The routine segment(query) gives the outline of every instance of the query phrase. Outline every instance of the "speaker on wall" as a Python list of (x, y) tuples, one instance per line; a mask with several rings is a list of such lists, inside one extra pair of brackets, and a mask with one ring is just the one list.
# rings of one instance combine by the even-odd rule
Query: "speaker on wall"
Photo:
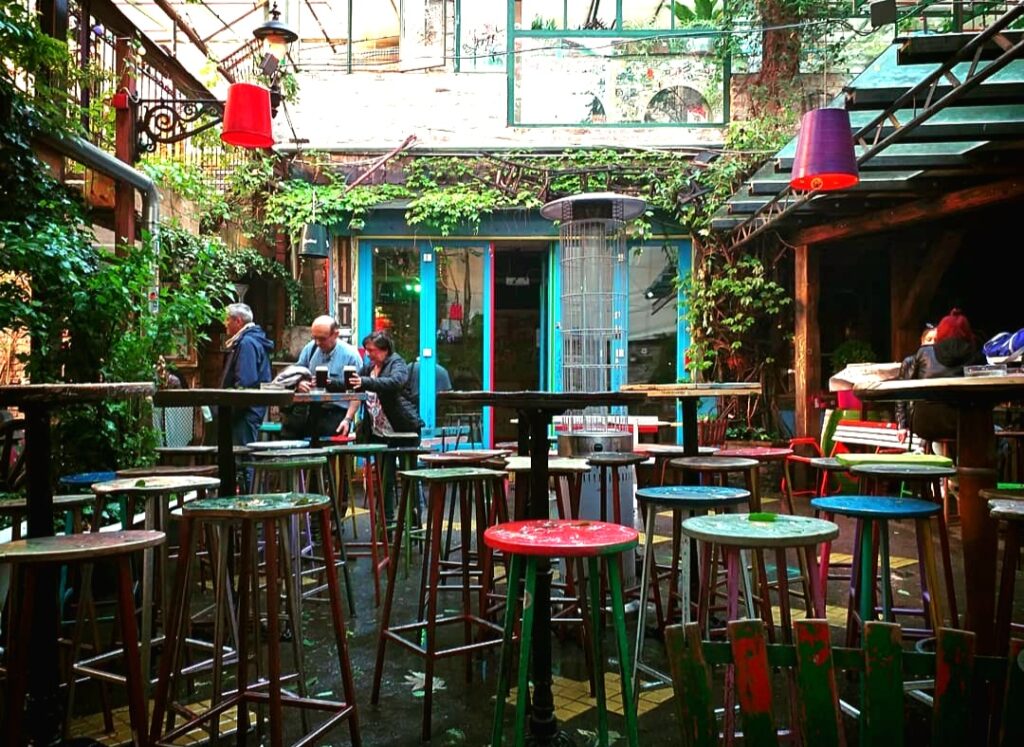
[(308, 259), (328, 259), (330, 252), (330, 236), (326, 226), (316, 223), (303, 225), (298, 253), (300, 257)]

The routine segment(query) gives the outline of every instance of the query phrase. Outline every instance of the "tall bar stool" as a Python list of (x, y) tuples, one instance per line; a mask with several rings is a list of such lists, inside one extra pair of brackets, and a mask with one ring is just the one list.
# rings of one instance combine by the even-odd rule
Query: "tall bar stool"
[[(383, 454), (385, 458), (391, 458), (396, 460), (398, 469), (396, 475), (398, 495), (402, 495), (404, 490), (404, 483), (403, 472), (414, 470), (419, 466), (419, 457), (431, 453), (429, 448), (419, 445), (388, 445)], [(402, 539), (404, 552), (403, 571), (404, 577), (408, 579), (411, 562), (411, 545), (414, 540), (422, 546), (425, 540), (425, 531), (420, 525), (420, 508), (416, 500), (416, 505), (410, 504), (406, 510), (410, 512), (405, 518), (405, 527)]]
[[(933, 633), (943, 625), (942, 610), (942, 592), (937, 573), (929, 521), (941, 512), (941, 505), (918, 499), (881, 496), (843, 495), (811, 500), (811, 506), (829, 515), (847, 516), (856, 520), (853, 572), (849, 589), (846, 640), (848, 646), (855, 646), (860, 637), (863, 624), (876, 618), (875, 595), (876, 563), (880, 553), (881, 563), (880, 581), (883, 621), (895, 622), (895, 614), (923, 615), (929, 633)], [(921, 610), (894, 607), (891, 581), (889, 542), (889, 521), (913, 519), (916, 531), (923, 606)], [(874, 534), (877, 525), (879, 551), (875, 549)], [(922, 633), (910, 629), (909, 633)]]
[(0, 562), (12, 565), (12, 587), (7, 646), (7, 695), (5, 744), (22, 745), (22, 723), (24, 715), (25, 685), (32, 654), (25, 642), (29, 641), (31, 627), (35, 622), (29, 612), (34, 604), (36, 570), (43, 565), (79, 565), (91, 568), (93, 563), (109, 561), (116, 565), (118, 588), (116, 612), (121, 633), (128, 701), (128, 708), (133, 744), (146, 745), (147, 715), (144, 691), (146, 678), (140, 660), (139, 632), (136, 623), (135, 604), (129, 558), (138, 551), (148, 551), (164, 542), (163, 532), (142, 530), (30, 538), (0, 544)]
[[(473, 496), (479, 524), (483, 524), (485, 483), (491, 482), (491, 493), (498, 505), (498, 521), (507, 520), (504, 491), (504, 472), (474, 467), (454, 467), (403, 471), (403, 489), (397, 519), (398, 524), (393, 542), (387, 591), (380, 621), (371, 703), (379, 703), (386, 645), (391, 640), (425, 659), (424, 700), (421, 739), (429, 742), (431, 735), (434, 666), (437, 659), (464, 655), (466, 682), (472, 677), (472, 653), (499, 645), (501, 628), (485, 618), (487, 594), (490, 588), (492, 570), (490, 556), (485, 547), (480, 549), (478, 613), (473, 612), (471, 576), (474, 572), (469, 555), (471, 544), (468, 506), (460, 514), (462, 551), (457, 575), (461, 584), (443, 587), (441, 583), (442, 534), (446, 493), (450, 490), (455, 494)], [(419, 482), (428, 487), (427, 548), (421, 581), (417, 619), (411, 623), (393, 625), (391, 620), (398, 558), (401, 552), (404, 523), (411, 510), (409, 505), (416, 497)], [(437, 626), (459, 624), (463, 627), (464, 640), (462, 645), (438, 648)], [(438, 596), (441, 590), (460, 591), (461, 608), (456, 615), (438, 617)], [(474, 628), (495, 634), (495, 638), (487, 639), (474, 634)]]
[(867, 492), (865, 482), (874, 488), (869, 492), (886, 494), (882, 483), (889, 482), (903, 483), (909, 486), (912, 496), (944, 506), (944, 510), (937, 515), (942, 565), (952, 627), (959, 628), (959, 619), (951, 557), (947, 518), (941, 487), (942, 480), (956, 476), (956, 468), (930, 465), (896, 464), (865, 464), (852, 466), (849, 471), (855, 476), (861, 479), (861, 492)]
[[(235, 707), (237, 742), (244, 744), (250, 723), (247, 709), (253, 704), (266, 706), (269, 713), (269, 744), (283, 744), (283, 707), (300, 709), (305, 743), (310, 743), (347, 719), (352, 745), (360, 745), (359, 724), (335, 559), (331, 542), (324, 542), (326, 587), (342, 689), (340, 699), (310, 698), (304, 668), (302, 624), (298, 596), (289, 577), (299, 573), (292, 563), (290, 526), (296, 517), (315, 516), (322, 537), (331, 537), (331, 497), (313, 494), (283, 493), (205, 499), (188, 503), (182, 511), (181, 544), (171, 617), (154, 700), (150, 739), (154, 745), (170, 745), (208, 720), (211, 738), (216, 741), (221, 713)], [(240, 528), (238, 577), (236, 688), (225, 695), (221, 690), (223, 661), (215, 659), (210, 705), (204, 712), (189, 712), (187, 722), (177, 727), (166, 717), (177, 696), (186, 621), (190, 605), (192, 556), (198, 532), (205, 524), (224, 529)], [(225, 563), (218, 563), (215, 620), (232, 624), (229, 606), (231, 576)], [(285, 615), (293, 631), (292, 650), (296, 673), (282, 673), (280, 597), (285, 597)], [(311, 730), (307, 712), (328, 713), (328, 719)], [(261, 592), (265, 593), (266, 635), (261, 643)], [(215, 636), (214, 655), (220, 658), (224, 642)], [(264, 557), (260, 565), (257, 546), (261, 528)], [(286, 690), (284, 684), (293, 680), (297, 693)], [(250, 658), (255, 664), (255, 672), (250, 676)]]
[[(681, 536), (681, 524), (685, 518), (715, 512), (729, 512), (749, 501), (750, 493), (745, 489), (729, 487), (695, 486), (663, 486), (637, 490), (637, 498), (644, 513), (645, 548), (640, 583), (640, 599), (646, 601), (653, 587), (659, 630), (663, 630), (668, 621), (663, 609), (659, 585), (664, 576), (659, 575), (655, 562), (653, 537), (656, 529), (657, 512), (660, 508), (672, 510), (673, 544), (672, 561), (667, 574), (670, 599), (676, 595), (681, 601), (682, 623), (690, 622), (691, 613), (691, 567), (690, 540)], [(643, 649), (646, 632), (647, 604), (640, 605), (633, 674), (634, 692), (638, 698), (640, 686), (639, 677), (641, 672), (656, 678), (662, 684), (672, 684), (670, 675), (643, 663)], [(749, 590), (749, 581), (744, 584)]]
[[(642, 443), (637, 445), (634, 451), (654, 460), (655, 485), (665, 486), (672, 459), (686, 457), (689, 451), (683, 445), (648, 443)], [(706, 446), (698, 446), (698, 456), (712, 456), (720, 449), (716, 447)]]
[[(796, 550), (803, 556), (807, 569), (816, 570), (816, 547), (821, 543), (836, 538), (840, 528), (834, 523), (820, 519), (786, 514), (750, 514), (735, 513), (691, 517), (682, 523), (683, 533), (709, 545), (702, 554), (701, 565), (700, 601), (698, 607), (698, 622), (707, 626), (710, 592), (714, 582), (711, 573), (714, 546), (722, 547), (726, 556), (728, 594), (726, 616), (728, 622), (739, 618), (740, 551), (775, 552), (777, 567), (785, 567), (786, 549)], [(725, 675), (724, 732), (729, 743), (734, 733), (736, 684), (734, 666), (728, 666)], [(788, 580), (784, 572), (777, 575), (782, 638), (785, 643), (792, 643), (792, 624)], [(805, 616), (809, 618), (824, 618), (824, 603), (814, 584), (809, 584), (805, 601)], [(761, 591), (766, 600), (769, 592), (766, 580), (762, 577)], [(795, 710), (797, 704), (794, 698), (791, 702)], [(770, 619), (765, 619), (766, 625), (772, 625)]]
[(355, 498), (350, 495), (352, 476), (356, 469), (356, 459), (363, 459), (362, 471), (366, 504), (369, 516), (369, 540), (347, 542), (347, 557), (370, 557), (372, 566), (375, 606), (380, 604), (380, 581), (382, 573), (390, 563), (386, 529), (386, 519), (381, 477), (380, 455), (386, 450), (385, 444), (348, 444), (332, 445), (326, 448), (338, 500), (337, 514), (342, 522), (350, 506), (353, 514), (353, 528), (355, 524), (354, 514)]
[(157, 447), (156, 451), (159, 462), (167, 465), (180, 464), (190, 466), (215, 464), (217, 455), (217, 446), (191, 445), (179, 447)]
[(162, 464), (143, 467), (128, 468), (115, 471), (117, 479), (169, 477), (218, 477), (218, 467), (212, 464), (205, 465)]
[(1006, 650), (1013, 630), (1022, 630), (1024, 626), (1012, 622), (1014, 591), (1016, 574), (1021, 564), (1021, 536), (1024, 529), (1024, 491), (1016, 490), (999, 490), (987, 489), (980, 492), (980, 496), (988, 502), (990, 517), (994, 520), (1005, 522), (1004, 550), (996, 615), (995, 641), (996, 651)]
[[(220, 480), (213, 477), (167, 476), (163, 477), (132, 477), (94, 484), (92, 488), (95, 498), (95, 516), (100, 517), (108, 501), (117, 500), (121, 503), (121, 528), (126, 529), (134, 528), (138, 502), (142, 502), (144, 514), (143, 529), (165, 532), (169, 529), (173, 509), (183, 508), (187, 497), (193, 494), (200, 499), (219, 488)], [(166, 624), (171, 585), (171, 571), (169, 548), (165, 542), (145, 550), (141, 575), (142, 597), (141, 626), (141, 659), (143, 672), (147, 678), (145, 685), (148, 695), (151, 649), (155, 631), (154, 611), (162, 625)], [(93, 666), (102, 659), (95, 657), (74, 663), (73, 672), (87, 676), (97, 676)], [(92, 528), (94, 533), (99, 532), (100, 526), (97, 520)]]
[[(84, 526), (83, 509), (94, 504), (96, 498), (91, 494), (78, 494), (74, 495), (58, 495), (53, 497), (54, 515), (63, 517), (65, 534), (82, 533)], [(27, 514), (28, 499), (18, 497), (0, 500), (0, 515), (8, 518), (11, 523), (11, 540), (15, 541), (22, 538), (23, 522)]]
[[(602, 558), (609, 579), (613, 624), (619, 662), (622, 702), (626, 726), (626, 742), (634, 747), (638, 744), (636, 707), (633, 694), (625, 618), (622, 582), (617, 560), (625, 552), (634, 551), (638, 544), (638, 534), (635, 529), (616, 524), (583, 520), (525, 520), (489, 527), (484, 536), (488, 546), (510, 558), (508, 589), (491, 744), (496, 747), (503, 743), (505, 702), (508, 698), (519, 580), (524, 575), (522, 565), (525, 558), (525, 572), (520, 639), (517, 700), (514, 733), (517, 747), (525, 744), (529, 668), (533, 629), (534, 599), (537, 579), (538, 558), (584, 558), (587, 563), (591, 599), (598, 600)], [(598, 738), (601, 745), (608, 745), (608, 724), (603, 672), (597, 671), (594, 676), (596, 702), (598, 711)], [(593, 660), (599, 669), (603, 667), (602, 635), (591, 636)], [(595, 602), (590, 605), (591, 625), (595, 631), (600, 629), (601, 606)], [(549, 635), (549, 631), (540, 631), (540, 635)]]

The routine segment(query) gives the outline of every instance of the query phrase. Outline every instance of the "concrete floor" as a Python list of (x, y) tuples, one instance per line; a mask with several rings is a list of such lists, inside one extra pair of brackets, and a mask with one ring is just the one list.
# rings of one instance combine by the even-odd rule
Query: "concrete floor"
[[(420, 741), (423, 660), (393, 645), (388, 646), (380, 705), (369, 704), (377, 639), (377, 620), (369, 558), (360, 558), (351, 562), (358, 614), (347, 618), (349, 641), (363, 743), (368, 747), (410, 745)], [(451, 658), (437, 663), (433, 715), (433, 744), (445, 747), (489, 744), (494, 699), (497, 659), (496, 651), (476, 656), (471, 681), (467, 682), (462, 658)], [(596, 710), (589, 695), (581, 648), (571, 634), (558, 638), (553, 643), (555, 710), (563, 729), (580, 745), (592, 743), (597, 723)], [(338, 664), (330, 634), (327, 604), (304, 602), (302, 642), (307, 662), (306, 679), (311, 695), (325, 697), (339, 692)], [(643, 692), (639, 713), (640, 744), (678, 743), (678, 729), (670, 687)], [(898, 602), (917, 602), (919, 589), (913, 524), (897, 521), (892, 530), (893, 586)], [(410, 621), (415, 614), (421, 556), (415, 554), (409, 578), (398, 575), (394, 621)], [(846, 583), (834, 580), (829, 587), (827, 615), (834, 631), (833, 644), (843, 645)], [(624, 744), (617, 672), (611, 660), (606, 668), (606, 685), (611, 707), (610, 728), (620, 737), (612, 743)], [(925, 743), (928, 719), (925, 706), (907, 705), (908, 744)], [(74, 722), (73, 734), (90, 736), (106, 744), (123, 744), (126, 734), (104, 735), (96, 729), (96, 720), (79, 719)], [(853, 524), (840, 518), (840, 536), (833, 549), (833, 563), (852, 552)], [(961, 614), (964, 607), (957, 524), (950, 529)], [(665, 668), (663, 646), (655, 633), (647, 638), (645, 659)], [(669, 514), (661, 515), (655, 541), (659, 557), (668, 553)], [(321, 743), (340, 746), (349, 743), (347, 726), (342, 725)], [(460, 642), (461, 626), (449, 627), (441, 641)], [(510, 737), (515, 705), (506, 708), (506, 740)], [(359, 510), (360, 539), (367, 538), (366, 513)], [(1022, 594), (1018, 594), (1015, 619), (1024, 619)], [(606, 635), (605, 652), (614, 654), (614, 640)], [(635, 630), (636, 614), (629, 616), (631, 646)], [(775, 510), (777, 497), (766, 498), (765, 510)], [(458, 601), (457, 595), (447, 595), (447, 608)], [(290, 716), (290, 732), (298, 727), (297, 717)], [(794, 599), (794, 614), (799, 606), (803, 603)], [(800, 512), (807, 513), (805, 501)]]

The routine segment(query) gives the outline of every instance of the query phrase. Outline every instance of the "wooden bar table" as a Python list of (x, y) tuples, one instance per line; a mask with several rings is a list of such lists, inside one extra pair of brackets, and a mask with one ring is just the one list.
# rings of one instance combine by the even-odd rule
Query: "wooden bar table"
[(622, 392), (641, 393), (651, 398), (670, 398), (679, 400), (682, 408), (683, 438), (683, 446), (686, 456), (698, 456), (698, 416), (697, 411), (700, 398), (708, 397), (733, 396), (756, 396), (762, 393), (761, 383), (712, 383), (642, 384), (627, 385), (622, 387)]
[(977, 633), (978, 654), (1002, 654), (995, 650), (995, 606), (997, 551), (997, 523), (990, 518), (986, 500), (979, 495), (980, 490), (994, 488), (997, 482), (996, 437), (993, 420), (993, 409), (998, 403), (1024, 400), (1024, 375), (942, 378), (875, 382), (855, 386), (854, 393), (865, 402), (882, 401), (919, 400), (948, 403), (958, 410), (958, 458), (959, 498), (967, 601), (966, 628)]
[[(156, 390), (151, 382), (127, 382), (123, 383), (50, 384), (15, 386), (0, 386), (0, 407), (16, 407), (24, 413), (28, 505), (27, 510), (27, 530), (29, 538), (53, 535), (53, 496), (50, 478), (52, 451), (50, 420), (52, 411), (70, 406), (149, 396)], [(36, 590), (30, 641), (15, 641), (12, 645), (28, 645), (31, 652), (32, 666), (28, 668), (27, 699), (25, 719), (30, 740), (37, 745), (59, 743), (63, 714), (59, 691), (58, 644), (59, 633), (57, 599), (59, 575), (56, 565), (36, 570)]]
[(233, 409), (237, 407), (281, 406), (291, 404), (295, 393), (288, 389), (224, 389), (198, 388), (194, 389), (161, 389), (154, 396), (154, 404), (163, 407), (183, 406), (188, 407), (198, 407), (204, 405), (217, 407), (218, 437), (218, 469), (221, 482), (220, 495), (233, 497), (237, 492), (237, 480), (232, 429)]
[[(526, 519), (548, 519), (548, 431), (554, 416), (570, 410), (596, 406), (622, 406), (641, 403), (646, 396), (642, 393), (608, 392), (578, 393), (529, 391), (450, 391), (438, 393), (438, 400), (468, 405), (505, 407), (518, 410), (519, 456), (531, 456), (530, 494)], [(536, 745), (572, 744), (572, 738), (558, 730), (552, 694), (550, 612), (550, 589), (552, 573), (549, 560), (541, 558), (539, 562), (534, 604), (532, 676), (534, 687), (528, 734), (529, 744)]]

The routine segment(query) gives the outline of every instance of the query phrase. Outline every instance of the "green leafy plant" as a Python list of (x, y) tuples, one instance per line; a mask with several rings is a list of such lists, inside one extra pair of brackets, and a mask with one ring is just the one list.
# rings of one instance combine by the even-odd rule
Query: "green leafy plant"
[(851, 364), (878, 361), (877, 353), (869, 343), (858, 339), (849, 339), (837, 346), (830, 356), (833, 372), (838, 372)]

